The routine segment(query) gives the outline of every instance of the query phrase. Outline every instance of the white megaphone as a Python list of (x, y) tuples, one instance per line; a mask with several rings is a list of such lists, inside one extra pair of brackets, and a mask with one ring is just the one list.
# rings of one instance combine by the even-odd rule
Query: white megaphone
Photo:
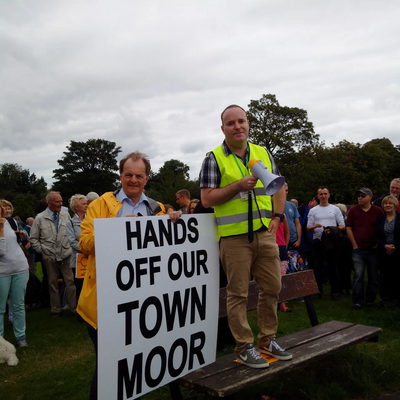
[(248, 166), (252, 173), (252, 175), (259, 179), (263, 183), (265, 190), (266, 195), (270, 196), (274, 194), (279, 191), (279, 190), (283, 185), (285, 181), (285, 177), (275, 175), (270, 172), (261, 160), (252, 159), (248, 162)]

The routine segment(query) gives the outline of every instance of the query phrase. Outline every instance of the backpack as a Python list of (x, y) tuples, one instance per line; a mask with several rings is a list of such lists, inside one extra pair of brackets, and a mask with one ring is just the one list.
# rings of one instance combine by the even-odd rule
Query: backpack
[(305, 265), (303, 260), (298, 251), (299, 250), (289, 250), (288, 253), (288, 263), (287, 274), (303, 270), (305, 269)]

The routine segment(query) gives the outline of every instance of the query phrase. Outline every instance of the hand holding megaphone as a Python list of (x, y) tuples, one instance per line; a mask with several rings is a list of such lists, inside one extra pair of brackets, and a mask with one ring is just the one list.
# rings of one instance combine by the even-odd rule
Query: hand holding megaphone
[(270, 172), (261, 160), (252, 159), (248, 162), (248, 166), (252, 173), (252, 175), (261, 180), (264, 186), (266, 194), (270, 196), (274, 194), (279, 191), (279, 190), (283, 185), (285, 181), (285, 177), (275, 175)]

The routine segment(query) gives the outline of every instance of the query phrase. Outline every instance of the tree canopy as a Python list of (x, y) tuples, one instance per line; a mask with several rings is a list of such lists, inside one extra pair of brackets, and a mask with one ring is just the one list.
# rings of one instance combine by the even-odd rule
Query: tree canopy
[(363, 186), (369, 187), (373, 192), (375, 198), (382, 194), (387, 192), (391, 179), (400, 176), (400, 160), (399, 145), (394, 146), (388, 138), (374, 139), (364, 144), (354, 143), (345, 140), (330, 147), (326, 147), (324, 143), (319, 141), (319, 135), (315, 133), (312, 122), (308, 121), (307, 111), (300, 108), (281, 106), (273, 94), (264, 94), (260, 100), (251, 100), (247, 114), (250, 124), (249, 138), (251, 142), (267, 148), (273, 154), (281, 173), (286, 179), (289, 185), (289, 196), (297, 199), (301, 202), (308, 201), (316, 195), (317, 188), (322, 185), (326, 185), (330, 188), (332, 202), (342, 202), (348, 204), (356, 202), (355, 191)]
[(307, 201), (316, 195), (317, 188), (321, 185), (326, 185), (330, 188), (332, 202), (341, 202), (347, 204), (352, 204), (356, 203), (355, 191), (362, 187), (367, 187), (371, 189), (374, 195), (374, 199), (388, 192), (390, 180), (400, 176), (400, 168), (399, 163), (400, 153), (387, 138), (372, 140), (362, 145), (358, 143), (353, 143), (344, 140), (330, 147), (318, 146), (311, 150), (307, 148), (303, 149), (292, 156), (289, 162), (279, 164), (280, 172), (285, 176), (289, 186), (289, 197), (297, 198), (301, 201)]
[(315, 133), (312, 122), (308, 121), (307, 111), (299, 108), (283, 106), (280, 105), (275, 95), (270, 94), (266, 95), (264, 94), (260, 100), (251, 100), (248, 106), (247, 116), (250, 123), (250, 129), (249, 138), (251, 142), (267, 148), (278, 161), (283, 158), (290, 156), (296, 152), (300, 151), (305, 147), (313, 147), (319, 144), (319, 135)]
[(97, 192), (100, 195), (107, 191), (111, 191), (115, 189), (119, 186), (119, 178), (117, 160), (117, 156), (121, 151), (121, 147), (117, 146), (115, 142), (102, 139), (90, 139), (84, 142), (71, 141), (69, 146), (67, 146), (67, 151), (63, 152), (64, 156), (57, 162), (61, 167), (53, 171), (55, 181), (53, 185), (53, 190), (59, 191), (65, 200), (69, 199), (72, 195), (77, 193), (86, 194), (91, 191)]
[(191, 193), (191, 198), (200, 198), (200, 190), (198, 181), (191, 181), (189, 178), (189, 166), (177, 160), (172, 159), (168, 161), (160, 168), (158, 173), (151, 173), (146, 189), (148, 196), (154, 199), (170, 205), (176, 209), (177, 209), (175, 193), (179, 190), (186, 189)]
[(12, 203), (14, 208), (14, 215), (19, 215), (24, 222), (29, 216), (35, 216), (35, 205), (47, 194), (47, 185), (42, 176), (39, 180), (34, 173), (30, 173), (29, 169), (24, 169), (19, 164), (11, 163), (0, 164), (0, 198), (4, 198)]

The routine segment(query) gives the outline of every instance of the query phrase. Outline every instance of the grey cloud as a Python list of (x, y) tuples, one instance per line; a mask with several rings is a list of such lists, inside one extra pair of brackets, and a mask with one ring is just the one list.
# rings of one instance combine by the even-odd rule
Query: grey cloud
[(392, 1), (366, 1), (362, 3), (342, 0), (330, 3), (307, 0), (289, 3), (259, 0), (244, 2), (234, 0), (193, 2), (170, 1), (132, 2), (121, 1), (83, 2), (51, 2), (39, 1), (0, 2), (0, 50), (2, 57), (0, 68), (0, 130), (1, 162), (17, 162), (51, 182), (51, 175), (70, 140), (85, 140), (98, 137), (114, 141), (122, 148), (122, 155), (137, 149), (149, 154), (155, 171), (172, 157), (190, 165), (192, 177), (196, 177), (205, 154), (223, 141), (219, 116), (225, 106), (234, 102), (246, 108), (251, 99), (259, 99), (263, 94), (274, 93), (281, 105), (306, 108), (318, 134), (328, 144), (344, 139), (361, 142), (384, 135), (394, 142), (398, 142), (400, 52), (398, 44), (400, 3)]

